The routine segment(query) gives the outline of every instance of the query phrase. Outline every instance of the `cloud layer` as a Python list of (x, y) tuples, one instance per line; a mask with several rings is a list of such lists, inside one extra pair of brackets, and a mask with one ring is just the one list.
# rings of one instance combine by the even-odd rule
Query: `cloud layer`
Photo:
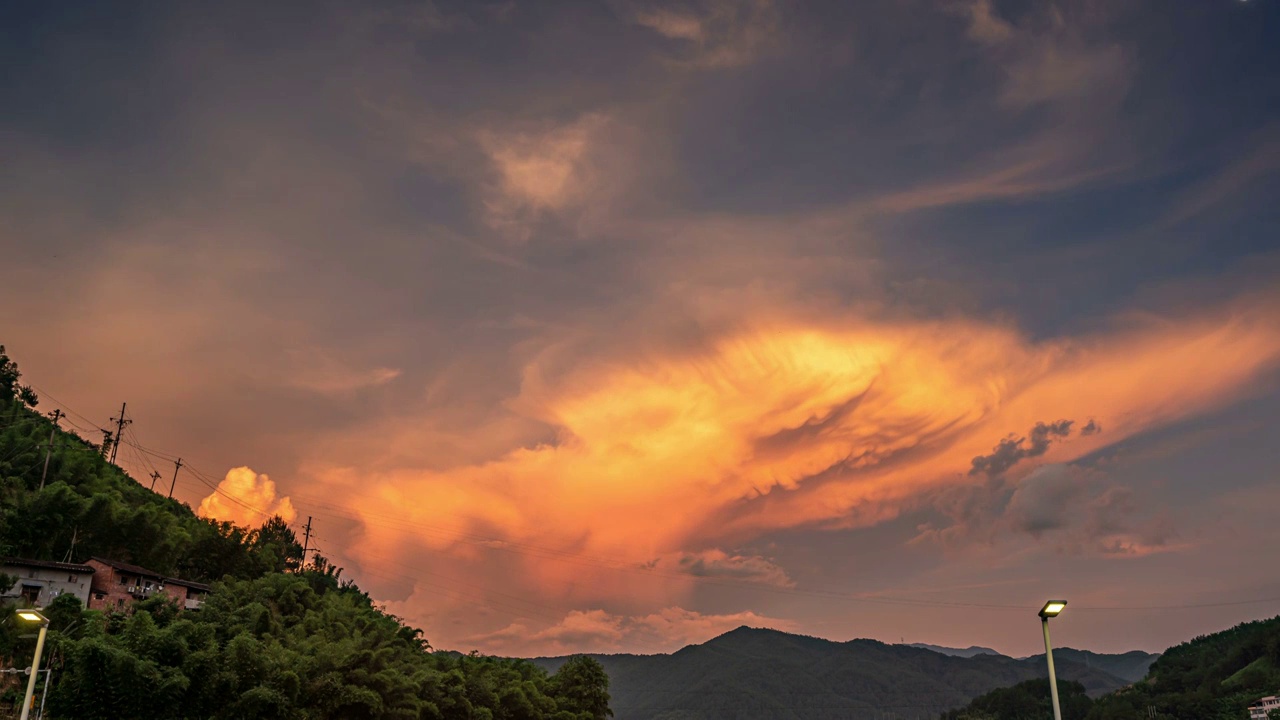
[[(1169, 591), (1231, 588), (1266, 542), (1213, 513), (1275, 505), (1260, 428), (1273, 424), (1280, 331), (1275, 94), (1275, 3), (1075, 3), (1054, 8), (995, 2), (802, 3), (779, 0), (635, 0), (583, 3), (391, 2), (286, 9), (239, 1), (82, 18), (53, 3), (0, 28), (19, 70), (0, 79), (0, 212), (2, 339), (35, 384), (98, 424), (127, 402), (140, 442), (199, 468), (231, 468), (216, 494), (183, 473), (175, 495), (209, 515), (255, 524), (273, 510), (316, 517), (319, 546), (393, 611), (425, 626), (435, 646), (511, 651), (664, 648), (739, 624), (774, 623), (818, 634), (871, 633), (993, 646), (1024, 641), (1011, 624), (859, 601), (900, 594), (1008, 605), (1070, 591), (1080, 604), (1135, 604), (1125, 593), (1197, 574), (1213, 580)], [(1102, 614), (1077, 637), (1111, 643), (1135, 626)], [(1198, 438), (1217, 432), (1233, 448), (1228, 465)], [(1186, 637), (1173, 621), (1151, 624), (1151, 641)], [(130, 472), (147, 478), (146, 459), (127, 456)]]

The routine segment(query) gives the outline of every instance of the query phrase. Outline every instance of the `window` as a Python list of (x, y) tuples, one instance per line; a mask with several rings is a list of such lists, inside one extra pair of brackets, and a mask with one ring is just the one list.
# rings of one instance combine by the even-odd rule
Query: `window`
[(23, 600), (33, 605), (37, 605), (42, 586), (38, 585), (32, 585), (24, 584), (20, 595)]
[(123, 586), (127, 584), (127, 581), (125, 576), (121, 575), (119, 577), (118, 575), (119, 584)]
[(72, 574), (68, 576), (68, 582), (71, 583), (76, 583), (78, 579), (76, 574)]

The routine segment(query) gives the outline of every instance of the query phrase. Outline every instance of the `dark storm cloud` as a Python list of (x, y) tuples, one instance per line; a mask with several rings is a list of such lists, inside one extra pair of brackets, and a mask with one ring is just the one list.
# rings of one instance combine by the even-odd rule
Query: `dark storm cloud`
[(1002, 474), (1022, 460), (1043, 455), (1049, 448), (1054, 438), (1068, 438), (1074, 420), (1060, 420), (1053, 423), (1038, 422), (1031, 430), (1028, 437), (1009, 436), (998, 443), (991, 454), (973, 457), (969, 475), (984, 473), (989, 477), (994, 477)]
[(1039, 467), (1017, 483), (1002, 477), (992, 477), (982, 484), (941, 490), (926, 499), (927, 505), (946, 519), (920, 525), (915, 542), (931, 541), (950, 547), (964, 547), (975, 543), (988, 545), (1009, 537), (1028, 536), (1062, 553), (1103, 555), (1142, 555), (1168, 548), (1179, 536), (1165, 510), (1140, 502), (1135, 489), (1117, 482), (1105, 472), (1074, 465), (1055, 464)]

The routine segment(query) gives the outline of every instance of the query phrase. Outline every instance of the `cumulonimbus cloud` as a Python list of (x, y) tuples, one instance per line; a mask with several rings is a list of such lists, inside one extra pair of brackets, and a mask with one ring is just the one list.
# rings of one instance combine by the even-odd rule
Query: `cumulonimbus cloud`
[[(533, 359), (512, 408), (555, 429), (554, 442), (515, 449), (490, 461), (438, 471), (402, 470), (365, 475), (347, 471), (316, 471), (321, 483), (361, 486), (349, 494), (356, 512), (365, 518), (364, 538), (353, 552), (392, 555), (408, 541), (440, 554), (476, 559), (476, 536), (541, 549), (521, 557), (519, 582), (534, 596), (608, 597), (608, 583), (582, 583), (582, 568), (545, 553), (601, 558), (634, 567), (699, 546), (741, 541), (773, 530), (809, 525), (844, 527), (868, 525), (894, 517), (928, 490), (967, 483), (974, 458), (991, 452), (991, 439), (1014, 427), (1032, 427), (1029, 443), (1013, 443), (1019, 460), (1069, 461), (1124, 438), (1231, 401), (1280, 358), (1280, 328), (1271, 301), (1250, 303), (1168, 323), (1134, 324), (1094, 337), (1032, 342), (1008, 327), (977, 322), (788, 324), (778, 319), (756, 328), (735, 331), (695, 352), (582, 363), (549, 373)], [(1084, 418), (1108, 431), (1064, 437), (1067, 423), (1044, 424), (1045, 417)], [(655, 601), (679, 601), (692, 585), (675, 581), (646, 588)], [(709, 572), (749, 569), (749, 561), (705, 557), (693, 568)]]
[(199, 516), (233, 522), (240, 525), (253, 527), (261, 524), (270, 515), (277, 515), (287, 522), (291, 522), (298, 516), (288, 496), (278, 497), (275, 483), (265, 474), (259, 474), (250, 468), (244, 466), (230, 469), (214, 491), (201, 500), (198, 510)]

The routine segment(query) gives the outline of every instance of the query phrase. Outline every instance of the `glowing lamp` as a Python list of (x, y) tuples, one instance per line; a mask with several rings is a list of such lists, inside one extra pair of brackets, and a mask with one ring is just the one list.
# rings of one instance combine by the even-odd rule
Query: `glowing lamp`
[(35, 686), (40, 670), (40, 663), (49, 623), (48, 618), (36, 610), (18, 610), (16, 614), (23, 621), (40, 623), (39, 633), (25, 693), (20, 720), (29, 720)]
[(1055, 617), (1065, 609), (1067, 602), (1063, 600), (1049, 600), (1038, 613), (1041, 618), (1050, 618)]

